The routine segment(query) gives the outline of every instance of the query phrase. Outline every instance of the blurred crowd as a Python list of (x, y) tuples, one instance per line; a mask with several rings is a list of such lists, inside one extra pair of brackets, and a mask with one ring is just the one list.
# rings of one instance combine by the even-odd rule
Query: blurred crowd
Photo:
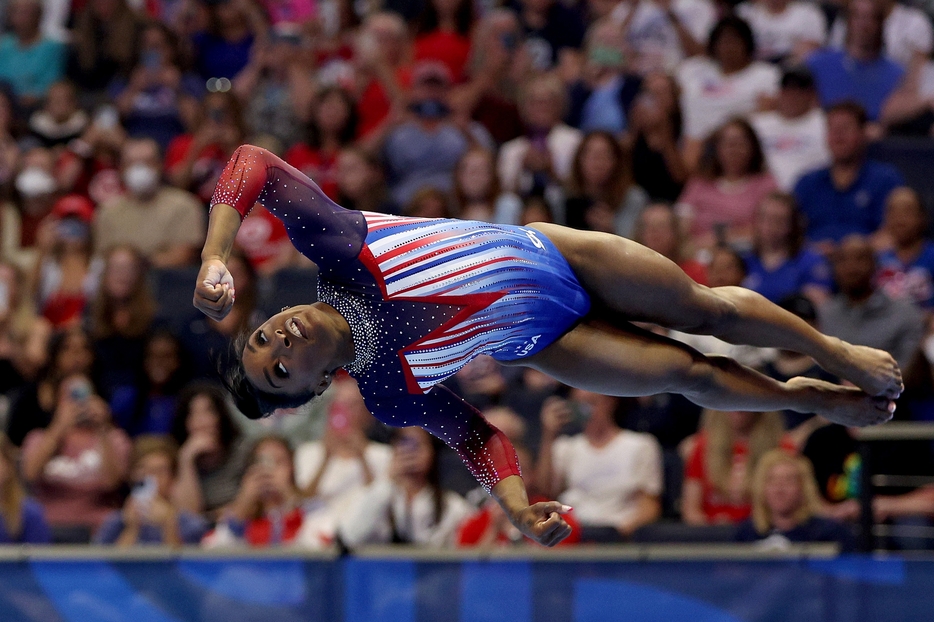
[[(512, 224), (546, 221), (633, 238), (672, 260), (700, 284), (750, 287), (833, 336), (890, 351), (903, 368), (907, 387), (895, 417), (934, 422), (934, 245), (929, 236), (930, 194), (906, 184), (903, 170), (873, 155), (878, 144), (904, 136), (926, 145), (934, 133), (934, 4), (875, 0), (475, 0), (12, 0), (0, 3), (0, 419), (0, 542), (339, 547), (399, 541), (435, 547), (521, 544), (522, 538), (447, 449), (418, 428), (391, 430), (371, 419), (351, 378), (340, 378), (323, 398), (297, 414), (248, 423), (214, 382), (233, 338), (275, 312), (284, 292), (310, 303), (315, 295), (315, 268), (294, 251), (281, 224), (259, 205), (243, 223), (229, 266), (240, 294), (232, 313), (219, 323), (198, 315), (189, 303), (213, 187), (230, 154), (243, 142), (267, 147), (316, 181), (327, 195), (348, 208), (424, 217), (452, 217)], [(852, 549), (863, 466), (852, 431), (806, 414), (703, 411), (675, 394), (624, 400), (571, 389), (532, 369), (505, 368), (483, 356), (467, 365), (450, 384), (514, 441), (532, 499), (557, 498), (573, 507), (571, 544), (648, 538), (658, 523), (734, 527), (731, 537), (779, 546), (796, 541), (830, 540)], [(707, 352), (727, 354), (780, 380), (803, 375), (833, 380), (807, 357), (647, 327)], [(887, 489), (873, 505), (874, 521), (924, 526), (934, 514), (934, 488)], [(934, 475), (930, 444), (920, 441), (881, 447), (872, 469), (891, 474)]]

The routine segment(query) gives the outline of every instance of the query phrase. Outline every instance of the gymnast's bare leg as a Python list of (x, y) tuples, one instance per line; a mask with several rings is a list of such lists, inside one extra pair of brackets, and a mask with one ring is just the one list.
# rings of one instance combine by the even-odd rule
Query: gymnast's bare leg
[(678, 393), (704, 407), (720, 410), (766, 411), (787, 409), (807, 413), (817, 413), (834, 422), (849, 426), (865, 426), (884, 422), (891, 418), (895, 403), (885, 397), (873, 397), (854, 387), (845, 387), (812, 379), (798, 378), (785, 383), (767, 377), (726, 357), (703, 355), (683, 343), (648, 332), (631, 325), (622, 329), (609, 329), (582, 323), (537, 354), (517, 362), (536, 368), (569, 385), (605, 394), (621, 396), (641, 396), (662, 393)]
[(869, 395), (896, 399), (903, 389), (901, 373), (896, 362), (888, 353), (863, 346), (856, 346), (822, 334), (802, 320), (752, 291), (735, 287), (707, 288), (694, 282), (670, 260), (636, 243), (615, 235), (574, 230), (546, 223), (535, 223), (529, 227), (542, 232), (557, 246), (592, 297), (619, 315), (618, 325), (623, 328), (626, 321), (644, 321), (685, 332), (712, 335), (730, 343), (793, 350), (810, 356), (825, 370), (852, 383)]

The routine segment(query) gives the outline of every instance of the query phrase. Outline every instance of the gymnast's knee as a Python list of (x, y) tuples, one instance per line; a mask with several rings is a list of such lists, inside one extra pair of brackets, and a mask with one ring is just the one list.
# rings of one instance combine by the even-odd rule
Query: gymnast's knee
[(743, 294), (731, 291), (720, 291), (727, 289), (741, 290), (741, 288), (712, 288), (702, 292), (703, 301), (695, 307), (697, 315), (696, 323), (689, 332), (711, 335), (719, 335), (728, 333), (735, 325), (740, 318), (740, 312), (737, 298)]
[(669, 392), (681, 394), (687, 396), (696, 396), (706, 394), (715, 389), (717, 385), (717, 372), (728, 371), (739, 364), (726, 356), (714, 355), (707, 355), (696, 352), (692, 356), (690, 364), (678, 370), (672, 378), (672, 388)]

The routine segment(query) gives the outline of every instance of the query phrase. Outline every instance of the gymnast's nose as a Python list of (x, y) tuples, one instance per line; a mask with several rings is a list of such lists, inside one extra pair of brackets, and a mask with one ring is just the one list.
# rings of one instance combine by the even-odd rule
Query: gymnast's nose
[(291, 344), (288, 336), (286, 332), (281, 329), (277, 329), (274, 333), (281, 338), (283, 345), (287, 348), (289, 348)]

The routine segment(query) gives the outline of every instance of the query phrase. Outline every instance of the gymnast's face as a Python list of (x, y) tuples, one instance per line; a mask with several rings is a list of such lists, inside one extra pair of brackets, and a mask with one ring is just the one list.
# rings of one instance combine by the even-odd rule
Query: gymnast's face
[[(302, 305), (289, 308), (272, 317), (251, 334), (242, 353), (242, 360), (246, 376), (253, 385), (263, 392), (286, 395), (296, 394), (313, 389), (320, 393), (328, 386), (325, 377), (333, 357), (333, 339), (328, 338), (321, 310), (313, 305)], [(321, 385), (320, 392), (315, 388)]]

